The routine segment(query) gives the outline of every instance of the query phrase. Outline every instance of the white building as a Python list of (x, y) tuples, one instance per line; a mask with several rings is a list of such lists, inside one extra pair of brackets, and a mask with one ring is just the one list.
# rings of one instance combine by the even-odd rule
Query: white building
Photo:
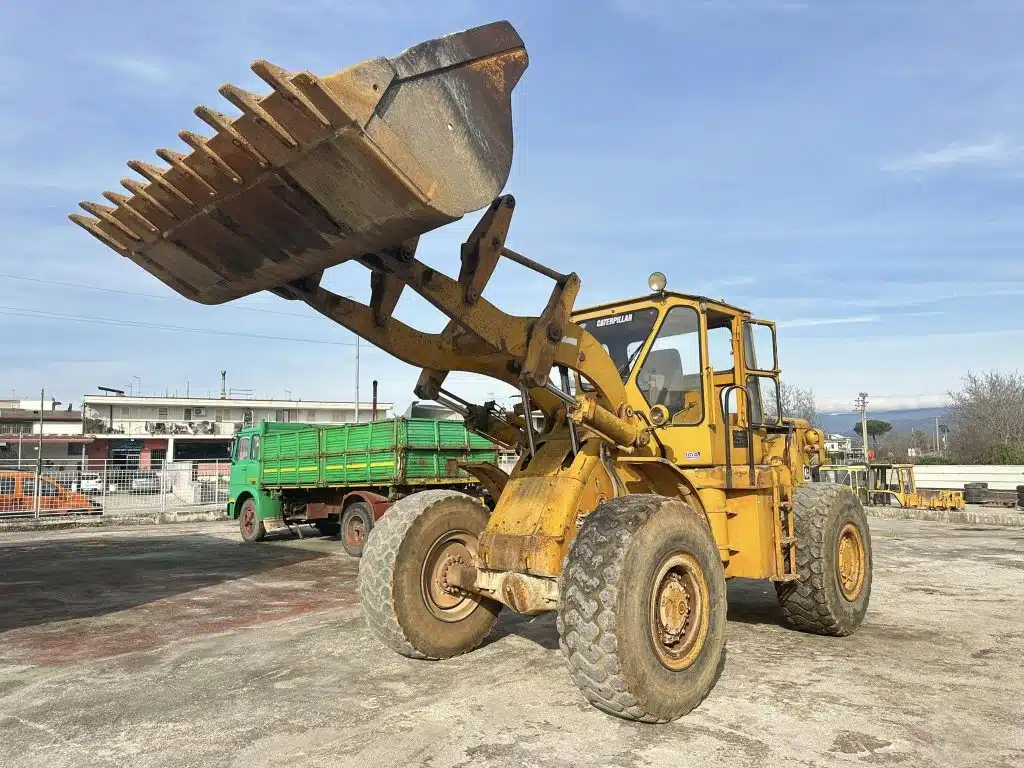
[(60, 404), (52, 399), (48, 401), (11, 399), (0, 401), (0, 465), (6, 467), (13, 463), (33, 465), (41, 455), (47, 466), (61, 466), (80, 462), (86, 454), (86, 444), (90, 441), (84, 434), (81, 411), (57, 408)]
[(826, 436), (824, 444), (825, 449), (828, 454), (849, 454), (852, 450), (852, 438), (839, 434), (831, 434)]
[[(226, 458), (231, 439), (243, 427), (257, 425), (262, 421), (337, 424), (371, 420), (374, 416), (371, 403), (361, 402), (358, 412), (352, 401), (309, 401), (243, 398), (157, 397), (116, 394), (96, 394), (83, 397), (86, 434), (93, 439), (88, 452), (91, 459), (116, 459), (126, 463), (147, 466), (153, 460)], [(376, 419), (384, 419), (392, 417), (393, 403), (377, 403)]]

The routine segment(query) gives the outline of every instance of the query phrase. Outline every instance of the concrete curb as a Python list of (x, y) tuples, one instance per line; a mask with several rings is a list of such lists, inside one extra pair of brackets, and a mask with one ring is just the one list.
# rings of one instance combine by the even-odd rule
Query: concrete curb
[(0, 520), (0, 532), (56, 530), (79, 528), (89, 528), (205, 522), (228, 519), (223, 508), (218, 507), (213, 509), (202, 509), (158, 512), (143, 514), (129, 514), (105, 515), (93, 517), (79, 516), (53, 517), (38, 519), (28, 519)]
[(1024, 527), (1024, 511), (1008, 510), (967, 509), (963, 510), (939, 510), (879, 507), (866, 506), (865, 511), (868, 516), (894, 520), (903, 519), (965, 524)]

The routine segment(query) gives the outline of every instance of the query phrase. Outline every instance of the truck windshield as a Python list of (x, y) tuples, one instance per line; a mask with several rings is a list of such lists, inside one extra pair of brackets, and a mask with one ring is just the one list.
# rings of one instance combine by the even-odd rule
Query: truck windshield
[[(580, 321), (578, 324), (592, 335), (610, 355), (618, 370), (623, 382), (627, 379), (645, 342), (651, 333), (658, 316), (658, 309), (648, 308)], [(591, 391), (591, 387), (584, 379), (582, 389)]]

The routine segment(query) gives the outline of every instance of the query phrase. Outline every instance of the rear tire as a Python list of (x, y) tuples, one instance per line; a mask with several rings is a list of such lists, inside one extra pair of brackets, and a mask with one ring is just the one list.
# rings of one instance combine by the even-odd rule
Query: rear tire
[(454, 491), (433, 490), (416, 493), (397, 501), (378, 522), (367, 539), (359, 565), (358, 592), (363, 613), (370, 628), (383, 643), (403, 656), (421, 659), (442, 659), (457, 656), (476, 648), (490, 632), (501, 609), (500, 602), (446, 587), (443, 579), (446, 568), (459, 562), (469, 565), (475, 559), (478, 540), (488, 521), (488, 510), (469, 496)]
[(724, 571), (714, 537), (703, 519), (685, 502), (660, 496), (635, 494), (605, 502), (587, 516), (569, 550), (560, 581), (557, 621), (561, 651), (568, 663), (570, 677), (597, 709), (624, 719), (654, 723), (673, 721), (698, 706), (714, 687), (724, 661), (727, 601)]
[(350, 504), (346, 507), (342, 516), (340, 527), (342, 546), (349, 555), (357, 558), (362, 556), (367, 538), (373, 528), (373, 514), (371, 506), (365, 502), (358, 501)]
[(805, 483), (794, 491), (795, 530), (797, 539), (797, 581), (776, 582), (776, 593), (785, 618), (792, 627), (805, 632), (836, 636), (848, 636), (859, 627), (867, 611), (872, 583), (872, 553), (870, 532), (860, 500), (847, 487), (824, 483)]
[(261, 541), (265, 538), (266, 530), (263, 522), (258, 519), (256, 503), (254, 499), (248, 496), (243, 503), (239, 513), (239, 526), (241, 535), (244, 541), (248, 543), (253, 543)]

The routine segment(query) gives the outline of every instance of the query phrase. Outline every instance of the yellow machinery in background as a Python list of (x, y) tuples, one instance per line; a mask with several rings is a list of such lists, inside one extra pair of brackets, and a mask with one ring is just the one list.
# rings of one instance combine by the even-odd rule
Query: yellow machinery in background
[(858, 495), (863, 504), (878, 506), (896, 505), (907, 508), (926, 509), (944, 509), (948, 510), (963, 509), (965, 505), (964, 492), (957, 490), (935, 489), (922, 489), (917, 487), (913, 464), (887, 464), (873, 463), (869, 465), (822, 465), (819, 469), (819, 480), (823, 482), (833, 482), (852, 488)]
[[(510, 23), (500, 22), (419, 44), (394, 58), (372, 59), (323, 78), (257, 61), (252, 68), (273, 90), (264, 97), (227, 85), (219, 90), (242, 114), (233, 118), (201, 106), (195, 113), (215, 131), (211, 138), (183, 131), (189, 154), (160, 150), (166, 169), (135, 161), (128, 164), (148, 181), (123, 181), (129, 195), (104, 193), (113, 206), (82, 203), (89, 216), (70, 217), (93, 235), (191, 300), (214, 305), (266, 289), (315, 310), (421, 371), (414, 392), (461, 413), (470, 428), (520, 452), (510, 476), (490, 465), (473, 468), (497, 501), (493, 512), (466, 495), (450, 491), (420, 491), (396, 502), (370, 532), (360, 564), (358, 589), (364, 617), (383, 643), (409, 657), (438, 660), (467, 652), (485, 640), (503, 606), (528, 615), (554, 610), (561, 649), (573, 680), (594, 705), (621, 718), (666, 722), (689, 712), (711, 691), (725, 656), (727, 577), (772, 580), (785, 619), (798, 630), (843, 636), (857, 629), (868, 607), (872, 578), (871, 539), (861, 503), (849, 488), (804, 479), (824, 458), (822, 434), (804, 421), (781, 418), (775, 326), (727, 302), (667, 290), (664, 275), (653, 274), (644, 295), (576, 310), (581, 278), (546, 267), (506, 246), (516, 200), (503, 192), (512, 160), (511, 93), (527, 66), (526, 47)], [(552, 290), (538, 315), (505, 314), (483, 295), (502, 258), (551, 280)], [(453, 279), (418, 259), (419, 236), (481, 208), (483, 215), (461, 249), (459, 274)], [(452, 370), (481, 374), (508, 384), (522, 396), (518, 410), (468, 402), (444, 387)], [(439, 333), (422, 332), (395, 318), (396, 305), (408, 288), (449, 317)], [(322, 271), (347, 261), (369, 271), (368, 304), (326, 289)], [(592, 262), (622, 281), (623, 258)]]

